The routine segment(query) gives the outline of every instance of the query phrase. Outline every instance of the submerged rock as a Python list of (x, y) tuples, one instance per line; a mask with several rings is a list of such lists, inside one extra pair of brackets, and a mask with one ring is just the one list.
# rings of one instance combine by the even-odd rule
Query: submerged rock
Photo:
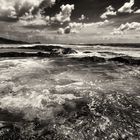
[(136, 58), (128, 56), (118, 56), (120, 57), (115, 57), (108, 60), (111, 61), (122, 63), (134, 65), (140, 65), (140, 59), (138, 58)]
[(40, 57), (48, 57), (49, 55), (50, 54), (43, 52), (45, 53), (41, 52), (3, 52), (5, 53), (0, 53), (0, 57), (37, 57), (35, 56)]
[(89, 53), (93, 53), (90, 51), (85, 51), (82, 53), (88, 54)]
[(94, 56), (90, 56), (92, 57), (88, 56), (86, 57), (79, 57), (75, 58), (77, 57), (73, 58), (72, 59), (82, 62), (93, 62), (97, 63), (106, 62), (106, 59), (102, 57)]
[(74, 50), (70, 48), (66, 48), (63, 50), (63, 54), (75, 54), (78, 53)]

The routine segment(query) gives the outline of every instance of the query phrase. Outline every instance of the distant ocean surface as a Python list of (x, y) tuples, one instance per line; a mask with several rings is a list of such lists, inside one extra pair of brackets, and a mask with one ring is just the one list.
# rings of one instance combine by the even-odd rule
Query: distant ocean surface
[[(74, 49), (80, 52), (89, 51), (91, 51), (93, 53), (99, 52), (100, 53), (101, 51), (102, 55), (104, 51), (104, 55), (107, 55), (107, 52), (112, 52), (114, 53), (128, 55), (134, 57), (140, 57), (140, 48), (137, 43), (136, 47), (133, 43), (132, 48), (130, 43), (129, 45), (128, 43), (128, 46), (122, 44), (122, 46), (120, 43), (120, 47), (118, 44), (117, 46), (115, 45), (113, 46), (112, 44), (111, 46), (107, 45), (108, 46), (104, 45), (83, 45), (85, 44), (81, 45), (72, 45), (56, 44), (50, 44), (52, 45), (61, 46), (65, 48), (69, 47)], [(9, 45), (5, 44), (1, 44), (0, 46), (0, 50), (2, 48), (17, 48), (23, 46), (25, 45), (17, 44), (9, 44), (11, 45), (7, 44)], [(32, 46), (32, 44), (30, 45), (26, 45), (28, 46)], [(43, 44), (46, 45), (51, 45), (49, 44)]]

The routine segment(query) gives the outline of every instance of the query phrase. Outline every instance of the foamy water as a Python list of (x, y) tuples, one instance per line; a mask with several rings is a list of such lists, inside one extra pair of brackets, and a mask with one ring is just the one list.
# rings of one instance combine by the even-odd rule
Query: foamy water
[(74, 61), (72, 61), (66, 58), (43, 59), (33, 58), (28, 58), (26, 59), (18, 59), (0, 60), (0, 89), (1, 91), (0, 108), (9, 110), (13, 112), (16, 111), (21, 111), (26, 112), (25, 115), (27, 115), (26, 109), (30, 108), (34, 113), (33, 118), (37, 115), (34, 111), (41, 110), (45, 111), (51, 104), (63, 104), (66, 99), (73, 100), (71, 99), (81, 98), (84, 96), (102, 92), (106, 93), (111, 92), (122, 92), (126, 94), (137, 94), (140, 89), (139, 79), (140, 77), (140, 68), (136, 66), (137, 67), (118, 65), (112, 63), (90, 64), (81, 63)]

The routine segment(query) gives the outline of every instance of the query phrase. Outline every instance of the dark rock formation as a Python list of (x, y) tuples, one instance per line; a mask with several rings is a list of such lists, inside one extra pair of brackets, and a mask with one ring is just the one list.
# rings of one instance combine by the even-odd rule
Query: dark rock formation
[(3, 52), (5, 53), (0, 53), (0, 57), (48, 57), (51, 55), (47, 53), (38, 52), (34, 53), (32, 52), (28, 53), (24, 52), (26, 53), (22, 52)]
[(80, 62), (92, 62), (97, 63), (106, 62), (106, 59), (102, 57), (93, 56), (91, 57), (83, 57), (77, 58), (73, 58), (71, 59), (76, 60)]
[(66, 48), (63, 50), (63, 54), (75, 54), (78, 53), (74, 50), (70, 48)]
[(31, 46), (26, 46), (28, 47), (23, 46), (18, 48), (6, 48), (1, 49), (0, 56), (1, 57), (47, 57), (60, 56), (68, 54), (77, 53), (76, 51), (70, 48), (64, 48), (59, 46), (47, 45), (35, 45)]
[(119, 56), (121, 57), (117, 57), (109, 59), (109, 61), (112, 61), (126, 64), (135, 65), (140, 65), (140, 59), (138, 58), (136, 58), (128, 56)]
[(38, 50), (43, 51), (50, 52), (58, 54), (65, 54), (78, 53), (76, 51), (70, 48), (64, 48), (60, 46), (52, 45), (44, 45), (38, 44), (40, 45), (34, 45), (26, 47), (22, 46), (24, 47), (19, 47), (19, 49), (27, 49)]
[(85, 51), (82, 53), (88, 54), (89, 53), (93, 53), (90, 51)]

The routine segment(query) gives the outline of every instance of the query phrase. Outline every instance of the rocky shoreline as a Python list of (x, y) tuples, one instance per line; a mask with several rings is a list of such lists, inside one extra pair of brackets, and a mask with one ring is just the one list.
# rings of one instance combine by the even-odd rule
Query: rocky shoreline
[(1, 48), (0, 57), (36, 57), (60, 57), (73, 54), (72, 55), (69, 59), (73, 59), (78, 61), (81, 62), (83, 61), (88, 62), (100, 63), (101, 62), (115, 62), (122, 63), (130, 65), (140, 65), (140, 57), (135, 57), (129, 56), (122, 54), (113, 53), (109, 52), (98, 52), (98, 54), (109, 54), (109, 53), (113, 56), (110, 58), (106, 58), (100, 55), (97, 56), (92, 53), (94, 52), (88, 51), (84, 51), (79, 57), (75, 57), (74, 53), (75, 54), (78, 54), (78, 51), (74, 49), (65, 47), (58, 46), (52, 45), (25, 45), (27, 46), (23, 46), (16, 48)]

